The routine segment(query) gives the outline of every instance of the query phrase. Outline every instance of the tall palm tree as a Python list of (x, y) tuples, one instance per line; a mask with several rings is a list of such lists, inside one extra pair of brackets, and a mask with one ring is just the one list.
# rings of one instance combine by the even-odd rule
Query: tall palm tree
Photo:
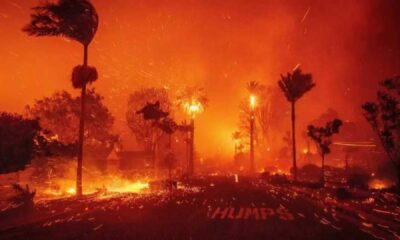
[(88, 48), (94, 37), (97, 31), (99, 19), (96, 10), (89, 0), (59, 0), (55, 3), (46, 2), (33, 8), (33, 14), (31, 14), (31, 22), (22, 29), (25, 32), (29, 35), (38, 37), (43, 36), (58, 36), (65, 37), (69, 39), (77, 41), (83, 45), (83, 65), (79, 65), (74, 68), (72, 74), (72, 81), (74, 88), (81, 89), (81, 109), (79, 135), (78, 150), (77, 181), (76, 192), (78, 196), (82, 196), (82, 165), (83, 153), (84, 131), (85, 102), (86, 90), (87, 84), (97, 80), (97, 72), (95, 68), (88, 66)]
[(250, 131), (250, 159), (250, 174), (254, 174), (255, 169), (254, 150), (255, 120), (255, 110), (256, 96), (264, 89), (263, 85), (256, 81), (251, 81), (247, 83), (247, 89), (250, 95), (250, 105), (249, 109)]
[(295, 116), (295, 103), (306, 93), (312, 89), (315, 85), (312, 78), (312, 74), (303, 74), (299, 67), (292, 72), (293, 73), (288, 73), (285, 77), (283, 74), (278, 82), (279, 86), (285, 95), (287, 99), (291, 104), (291, 110), (292, 132), (292, 144), (293, 166), (293, 170), (294, 180), (297, 181), (297, 174), (296, 151), (295, 125), (296, 114)]
[(188, 170), (187, 168), (188, 175), (193, 175), (195, 170), (194, 163), (194, 135), (195, 131), (194, 126), (195, 128), (194, 122), (196, 115), (204, 111), (204, 107), (206, 107), (208, 103), (208, 99), (205, 93), (203, 88), (195, 87), (187, 87), (182, 91), (178, 93), (177, 98), (177, 105), (183, 108), (190, 118), (190, 129), (189, 134), (190, 136), (187, 147), (188, 151)]

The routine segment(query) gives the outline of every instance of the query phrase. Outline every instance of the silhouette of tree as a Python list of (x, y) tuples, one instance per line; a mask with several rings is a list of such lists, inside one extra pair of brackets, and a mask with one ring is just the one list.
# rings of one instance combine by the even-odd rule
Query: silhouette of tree
[(296, 147), (295, 126), (295, 122), (296, 118), (295, 111), (295, 103), (306, 93), (312, 89), (315, 85), (312, 78), (312, 74), (303, 74), (301, 70), (298, 68), (291, 73), (288, 73), (285, 77), (283, 74), (278, 82), (279, 87), (280, 87), (287, 99), (291, 104), (291, 109), (292, 131), (292, 137), (293, 145), (292, 143), (293, 164), (293, 168), (294, 180), (297, 180), (297, 174), (296, 151)]
[(172, 135), (175, 131), (181, 129), (178, 127), (180, 127), (172, 118), (166, 117), (157, 123), (157, 125), (165, 134)]
[(393, 165), (397, 172), (398, 181), (397, 184), (398, 192), (400, 195), (400, 109), (399, 105), (400, 87), (400, 76), (387, 79), (381, 82), (381, 88), (377, 93), (377, 102), (367, 102), (362, 105), (363, 113), (365, 117), (377, 135), (390, 161)]
[(330, 145), (332, 144), (332, 140), (331, 139), (333, 135), (339, 133), (340, 128), (342, 125), (342, 121), (339, 119), (334, 119), (333, 121), (327, 122), (325, 127), (316, 127), (313, 125), (309, 125), (308, 128), (308, 136), (316, 143), (318, 151), (320, 155), (322, 160), (321, 169), (321, 183), (323, 187), (325, 183), (325, 155), (330, 153)]
[(158, 101), (154, 104), (148, 102), (142, 109), (135, 112), (138, 114), (142, 114), (144, 121), (153, 121), (153, 125), (160, 129), (163, 133), (168, 135), (169, 139), (168, 144), (168, 151), (165, 156), (162, 162), (162, 166), (168, 168), (169, 184), (170, 190), (172, 187), (172, 170), (176, 165), (176, 160), (175, 155), (172, 150), (172, 135), (175, 131), (181, 129), (172, 118), (168, 117), (169, 113), (162, 110), (160, 106), (160, 102)]
[(188, 164), (187, 171), (188, 175), (192, 175), (195, 171), (194, 162), (195, 164), (195, 142), (194, 138), (195, 134), (195, 117), (200, 113), (204, 111), (204, 109), (208, 104), (208, 99), (204, 91), (204, 89), (196, 86), (190, 86), (192, 87), (187, 87), (178, 93), (177, 98), (177, 105), (182, 108), (185, 112), (190, 118), (190, 125), (182, 126), (188, 129), (187, 147), (188, 153)]
[(338, 113), (335, 109), (331, 108), (328, 108), (326, 112), (322, 113), (319, 117), (311, 122), (312, 125), (323, 125), (332, 119), (336, 119), (339, 118), (339, 114)]
[(42, 135), (41, 128), (37, 120), (26, 119), (19, 115), (2, 112), (0, 115), (0, 174), (14, 172), (22, 170), (28, 165), (35, 156), (39, 155), (46, 143), (45, 139)]
[(31, 9), (35, 12), (31, 16), (31, 22), (23, 28), (23, 31), (33, 36), (59, 36), (68, 38), (77, 41), (83, 45), (84, 54), (83, 55), (83, 65), (78, 65), (73, 69), (72, 78), (73, 87), (81, 89), (81, 113), (80, 120), (78, 153), (77, 176), (77, 187), (76, 191), (78, 196), (82, 195), (82, 171), (84, 132), (85, 99), (86, 93), (86, 84), (93, 82), (97, 79), (97, 72), (95, 68), (88, 66), (88, 48), (94, 37), (97, 31), (99, 19), (96, 10), (89, 0), (59, 0), (55, 3), (46, 2)]
[(250, 94), (254, 94), (258, 95), (259, 93), (265, 89), (265, 87), (262, 83), (261, 85), (258, 81), (251, 81), (247, 83), (247, 90)]
[[(154, 163), (156, 159), (156, 152), (157, 146), (163, 133), (163, 132), (154, 121), (147, 121), (152, 119), (154, 120), (162, 117), (156, 115), (165, 115), (164, 113), (169, 111), (171, 107), (171, 103), (169, 99), (167, 91), (163, 88), (144, 88), (134, 92), (134, 93), (130, 95), (128, 102), (128, 110), (126, 114), (126, 118), (128, 126), (134, 135), (139, 145), (143, 146), (145, 151), (152, 154)], [(147, 113), (143, 115), (136, 114), (144, 112)], [(158, 110), (162, 111), (163, 113), (158, 112)]]
[[(286, 103), (280, 94), (278, 87), (266, 86), (255, 82), (251, 85), (251, 81), (248, 86), (249, 93), (254, 93), (257, 97), (257, 106), (254, 111), (255, 117), (255, 132), (254, 130), (255, 144), (260, 154), (264, 155), (272, 149), (277, 149), (281, 139), (276, 137), (279, 134), (273, 134), (282, 128), (285, 123), (289, 109)], [(249, 138), (250, 132), (250, 128), (249, 124), (250, 118), (250, 110), (248, 97), (240, 101), (239, 106), (239, 129), (243, 136)], [(244, 139), (243, 143), (248, 144), (248, 139)]]
[(167, 117), (170, 114), (167, 112), (165, 112), (161, 109), (159, 100), (153, 104), (152, 103), (148, 103), (141, 109), (136, 112), (138, 114), (143, 114), (144, 121), (145, 120), (154, 120), (156, 123), (160, 121), (160, 119)]
[[(67, 91), (55, 92), (52, 96), (38, 100), (31, 106), (26, 106), (26, 113), (28, 117), (39, 119), (40, 126), (48, 131), (45, 136), (64, 145), (64, 148), (55, 149), (57, 154), (63, 156), (78, 156), (78, 137), (75, 132), (78, 132), (81, 113), (80, 105), (81, 101), (81, 97), (72, 97)], [(114, 118), (111, 114), (108, 109), (103, 103), (103, 97), (97, 93), (94, 89), (87, 90), (86, 100), (87, 110), (84, 115), (86, 124), (85, 131), (85, 150), (85, 155), (89, 155), (96, 159), (104, 159), (111, 151), (114, 145), (118, 140), (118, 136), (112, 133)], [(102, 163), (96, 162), (100, 167)]]

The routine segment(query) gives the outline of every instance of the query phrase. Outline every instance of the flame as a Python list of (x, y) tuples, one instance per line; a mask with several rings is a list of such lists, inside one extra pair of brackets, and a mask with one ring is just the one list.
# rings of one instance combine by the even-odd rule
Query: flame
[(108, 187), (106, 187), (107, 191), (117, 193), (138, 193), (143, 191), (144, 190), (149, 189), (149, 183), (144, 181), (140, 180), (133, 182), (131, 182), (127, 180), (120, 179), (118, 183), (118, 181), (116, 182), (112, 185)]
[(369, 182), (369, 185), (368, 183), (370, 189), (380, 190), (389, 188), (390, 187), (394, 184), (390, 182), (386, 180), (387, 181), (378, 179), (373, 179), (373, 180)]
[[(141, 177), (138, 179), (129, 179), (122, 176), (119, 172), (107, 173), (96, 171), (89, 172), (88, 169), (85, 169), (86, 173), (84, 174), (83, 185), (84, 195), (96, 193), (100, 193), (108, 196), (117, 193), (143, 193), (149, 189), (149, 179), (145, 177)], [(41, 184), (35, 187), (37, 190), (39, 196), (45, 198), (53, 198), (70, 196), (74, 196), (76, 193), (76, 187), (75, 164), (70, 164), (65, 167), (63, 177), (52, 177), (47, 183), (47, 185)]]
[(196, 115), (202, 112), (203, 112), (204, 108), (200, 101), (195, 100), (191, 100), (191, 101), (186, 102), (183, 106), (188, 115), (189, 115), (193, 118), (195, 118)]
[(70, 187), (72, 188), (67, 189), (67, 191), (66, 192), (71, 195), (75, 195), (76, 193), (76, 188)]
[(249, 98), (250, 102), (250, 106), (252, 110), (255, 108), (256, 104), (256, 96), (254, 95), (250, 95), (250, 100)]

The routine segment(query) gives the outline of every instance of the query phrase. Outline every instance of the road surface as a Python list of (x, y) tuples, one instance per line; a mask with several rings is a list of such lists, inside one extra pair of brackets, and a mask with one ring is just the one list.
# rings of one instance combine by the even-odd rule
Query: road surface
[(183, 190), (178, 190), (171, 194), (163, 192), (142, 195), (126, 194), (110, 197), (103, 197), (93, 196), (78, 200), (69, 198), (38, 203), (38, 209), (32, 218), (26, 217), (22, 220), (11, 220), (7, 223), (0, 224), (0, 239), (4, 240), (31, 239), (55, 239), (59, 240), (76, 239), (114, 239), (118, 240), (129, 239), (364, 239), (395, 239), (399, 236), (393, 229), (398, 223), (394, 222), (389, 226), (381, 224), (381, 229), (366, 219), (360, 218), (356, 212), (339, 211), (334, 205), (328, 205), (297, 192), (286, 186), (277, 186), (255, 183), (251, 180), (239, 179), (238, 184), (230, 177), (201, 179)]

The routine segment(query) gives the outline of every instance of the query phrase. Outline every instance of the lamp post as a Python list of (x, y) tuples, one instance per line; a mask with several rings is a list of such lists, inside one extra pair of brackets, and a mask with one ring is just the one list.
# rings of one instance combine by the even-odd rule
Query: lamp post
[(252, 94), (249, 98), (250, 110), (250, 174), (254, 174), (254, 167), (255, 169), (254, 162), (254, 130), (255, 120), (254, 111), (256, 103), (256, 96)]

